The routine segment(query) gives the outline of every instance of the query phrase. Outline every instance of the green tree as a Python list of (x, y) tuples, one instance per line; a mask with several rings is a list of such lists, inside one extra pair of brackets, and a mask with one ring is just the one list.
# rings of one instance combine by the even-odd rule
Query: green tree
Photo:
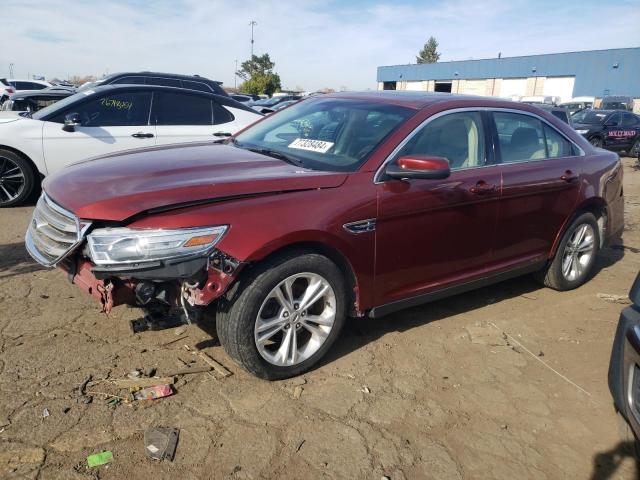
[(439, 59), (441, 55), (437, 50), (439, 44), (436, 39), (431, 35), (428, 40), (424, 45), (425, 46), (420, 50), (419, 55), (415, 58), (418, 64), (432, 63), (436, 63)]
[(235, 73), (245, 81), (239, 87), (241, 92), (255, 94), (265, 94), (270, 96), (275, 92), (281, 89), (281, 81), (279, 75), (273, 72), (275, 64), (270, 58), (269, 54), (267, 53), (260, 56), (253, 55), (251, 59), (243, 62), (240, 69)]

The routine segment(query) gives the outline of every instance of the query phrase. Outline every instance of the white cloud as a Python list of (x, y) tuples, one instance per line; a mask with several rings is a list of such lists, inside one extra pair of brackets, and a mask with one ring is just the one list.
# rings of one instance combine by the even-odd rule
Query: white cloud
[(40, 74), (60, 77), (130, 70), (152, 70), (203, 75), (233, 85), (234, 59), (241, 61), (249, 56), (249, 19), (257, 20), (255, 53), (270, 52), (285, 86), (310, 89), (345, 86), (352, 89), (375, 88), (376, 66), (414, 62), (416, 54), (428, 36), (433, 35), (439, 40), (442, 60), (493, 57), (500, 52), (506, 56), (640, 45), (640, 0), (620, 0), (603, 8), (602, 2), (497, 1), (487, 0), (482, 2), (461, 0), (418, 2), (349, 2), (229, 0), (191, 0), (94, 2), (58, 0), (4, 0), (3, 5), (3, 47), (0, 51), (0, 74), (7, 75), (9, 62), (14, 63), (15, 75)]

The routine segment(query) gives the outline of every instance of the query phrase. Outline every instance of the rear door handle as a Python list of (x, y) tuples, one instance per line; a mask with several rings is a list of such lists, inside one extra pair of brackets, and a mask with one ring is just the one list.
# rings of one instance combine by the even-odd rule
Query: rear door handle
[(573, 174), (574, 173), (570, 170), (566, 170), (564, 174), (560, 177), (561, 179), (562, 180), (568, 183), (574, 183), (578, 180), (578, 176)]
[(149, 133), (138, 132), (131, 135), (131, 136), (135, 138), (153, 138), (155, 134)]
[(470, 192), (472, 193), (481, 195), (491, 193), (495, 191), (496, 190), (496, 186), (492, 184), (489, 184), (484, 181), (481, 180), (476, 183), (476, 185), (470, 188)]

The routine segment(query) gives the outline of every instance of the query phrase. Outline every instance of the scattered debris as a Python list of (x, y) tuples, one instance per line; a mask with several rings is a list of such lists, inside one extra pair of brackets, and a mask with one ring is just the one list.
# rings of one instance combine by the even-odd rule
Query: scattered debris
[(153, 387), (159, 385), (173, 384), (175, 382), (175, 378), (172, 376), (165, 377), (158, 378), (154, 377), (150, 378), (126, 379), (116, 379), (112, 381), (117, 387), (122, 388), (140, 388)]
[(78, 389), (78, 393), (84, 404), (88, 404), (92, 402), (92, 397), (87, 396), (85, 391), (88, 384), (92, 379), (92, 375), (90, 373), (83, 381), (80, 385)]
[(370, 389), (365, 385), (360, 391), (367, 394), (371, 393)]
[(72, 409), (69, 407), (64, 407), (62, 411), (63, 411), (64, 414), (66, 414)]
[(144, 436), (145, 450), (149, 457), (155, 460), (161, 460), (166, 459), (173, 462), (179, 435), (179, 430), (174, 428), (165, 428), (157, 427), (155, 428), (146, 429)]
[(132, 371), (127, 375), (127, 378), (132, 379), (137, 379), (141, 377), (142, 375), (142, 374), (141, 370), (137, 369), (136, 369)]
[(533, 300), (537, 300), (538, 298), (538, 297), (533, 295), (527, 294), (522, 294), (521, 297), (526, 299)]
[(291, 380), (291, 385), (296, 386), (300, 385), (305, 385), (307, 382), (307, 380), (303, 377), (299, 377)]
[(305, 442), (305, 439), (303, 439), (297, 444), (296, 449), (296, 453), (299, 452)]
[(391, 480), (391, 477), (387, 476), (388, 475), (383, 475), (381, 478), (381, 480)]
[(122, 400), (120, 397), (110, 397), (104, 404), (114, 409), (121, 404)]
[(199, 373), (203, 373), (210, 372), (213, 368), (210, 366), (204, 366), (200, 367), (190, 367), (185, 369), (179, 370), (173, 372), (168, 375), (170, 377), (182, 375), (194, 374)]
[(204, 352), (201, 351), (197, 354), (220, 375), (223, 377), (227, 377), (233, 374), (225, 367), (210, 356)]
[(503, 424), (502, 426), (501, 424), (501, 429), (506, 430), (508, 429), (508, 425), (507, 424)]
[(295, 399), (299, 399), (301, 396), (303, 391), (303, 387), (299, 385), (294, 388), (293, 397)]
[(42, 418), (45, 418), (50, 416), (50, 413), (48, 409), (46, 408), (45, 407), (42, 413)]
[(157, 369), (154, 367), (149, 367), (144, 371), (144, 375), (147, 377), (151, 377), (155, 376)]
[(622, 304), (626, 305), (627, 304), (631, 304), (631, 302), (627, 295), (621, 295), (601, 293), (597, 293), (597, 297), (601, 299), (611, 303)]
[(111, 451), (104, 451), (99, 453), (90, 455), (87, 458), (87, 463), (89, 468), (93, 468), (110, 463), (113, 459), (113, 455)]
[(6, 427), (10, 426), (11, 423), (9, 419), (7, 418), (2, 418), (4, 419), (0, 419), (0, 428)]
[(544, 357), (545, 355), (543, 351), (539, 351), (538, 356), (540, 357)]
[(48, 299), (50, 298), (49, 296), (45, 294), (41, 294), (40, 297), (40, 298), (44, 299)]
[(176, 336), (180, 336), (184, 334), (186, 332), (187, 328), (186, 326), (184, 326), (176, 328), (175, 332), (174, 332)]
[(173, 394), (173, 390), (171, 384), (165, 384), (146, 388), (133, 393), (131, 397), (135, 400), (153, 400), (169, 396)]
[(184, 336), (168, 341), (159, 345), (162, 347), (165, 347), (185, 339), (189, 337), (188, 335), (184, 335)]

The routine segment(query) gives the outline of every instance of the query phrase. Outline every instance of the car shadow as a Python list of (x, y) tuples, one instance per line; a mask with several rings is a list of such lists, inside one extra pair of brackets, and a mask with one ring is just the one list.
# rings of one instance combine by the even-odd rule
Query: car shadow
[(43, 268), (30, 257), (26, 250), (24, 242), (9, 244), (0, 244), (0, 280), (22, 274), (26, 274), (43, 269)]
[(635, 470), (634, 479), (640, 479), (640, 462), (635, 454), (635, 446), (633, 441), (624, 441), (619, 443), (613, 448), (607, 451), (596, 454), (593, 459), (593, 471), (590, 480), (607, 480), (613, 478), (621, 464), (626, 458), (632, 458), (635, 463)]
[[(332, 349), (330, 349), (326, 356), (315, 368), (328, 364), (363, 347), (390, 332), (402, 332), (453, 316), (457, 314), (471, 312), (490, 304), (517, 297), (522, 297), (535, 301), (537, 296), (535, 292), (543, 288), (531, 275), (526, 275), (454, 296), (403, 310), (378, 319), (373, 319), (366, 317), (348, 319), (343, 332)], [(597, 276), (602, 269), (612, 266), (623, 258), (626, 250), (633, 247), (620, 246), (608, 247), (598, 253), (597, 261), (591, 274), (591, 278)]]

